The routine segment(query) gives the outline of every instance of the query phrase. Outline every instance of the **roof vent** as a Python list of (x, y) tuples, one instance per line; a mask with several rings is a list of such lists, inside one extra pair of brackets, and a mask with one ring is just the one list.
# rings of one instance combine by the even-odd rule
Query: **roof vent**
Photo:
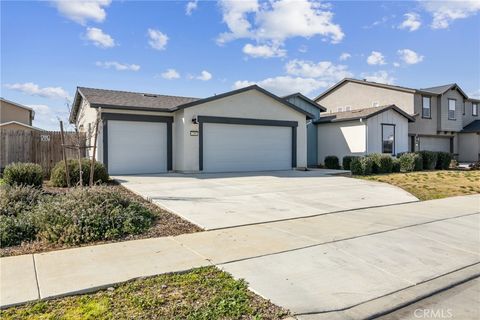
[(150, 97), (154, 98), (158, 97), (158, 95), (152, 94), (144, 94), (142, 95), (146, 97)]

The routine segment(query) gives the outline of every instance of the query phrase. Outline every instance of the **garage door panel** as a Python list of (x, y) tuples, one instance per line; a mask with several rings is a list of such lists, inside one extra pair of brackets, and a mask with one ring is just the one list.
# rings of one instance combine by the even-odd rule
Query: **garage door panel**
[(207, 172), (261, 171), (266, 170), (287, 170), (292, 168), (292, 127), (287, 127), (244, 125), (205, 123), (203, 130), (203, 170)]
[(420, 150), (435, 151), (451, 152), (450, 151), (450, 138), (436, 137), (420, 137)]
[(122, 121), (108, 121), (108, 168), (110, 174), (130, 174), (153, 173), (167, 172), (167, 124), (158, 122)]

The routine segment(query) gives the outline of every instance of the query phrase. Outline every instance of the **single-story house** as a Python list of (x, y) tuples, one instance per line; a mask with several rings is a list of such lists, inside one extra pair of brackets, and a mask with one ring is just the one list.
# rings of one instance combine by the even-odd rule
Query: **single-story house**
[(16, 121), (10, 121), (8, 122), (0, 123), (0, 129), (16, 130), (31, 131), (44, 131), (43, 129), (39, 128), (23, 123)]
[(254, 85), (203, 99), (195, 98), (77, 87), (74, 100), (70, 120), (90, 137), (90, 146), (93, 142), (94, 123), (98, 116), (102, 119), (98, 134), (98, 147), (96, 157), (106, 165), (110, 174), (128, 174), (159, 173), (171, 171), (184, 172), (220, 172), (282, 170), (296, 168), (305, 168), (307, 164), (307, 146), (306, 127), (307, 121), (316, 117), (301, 103), (295, 103), (293, 96), (289, 99), (281, 98), (258, 86)]
[(326, 156), (332, 155), (337, 156), (340, 160), (347, 155), (364, 155), (372, 153), (385, 153), (395, 155), (401, 152), (408, 152), (408, 123), (414, 121), (413, 117), (395, 105), (382, 106), (331, 113), (323, 113), (320, 119), (313, 121), (317, 125), (318, 139), (318, 159), (322, 164)]
[(479, 161), (480, 157), (480, 120), (475, 120), (465, 127), (460, 132), (458, 136), (459, 154), (458, 160), (461, 162), (472, 162)]

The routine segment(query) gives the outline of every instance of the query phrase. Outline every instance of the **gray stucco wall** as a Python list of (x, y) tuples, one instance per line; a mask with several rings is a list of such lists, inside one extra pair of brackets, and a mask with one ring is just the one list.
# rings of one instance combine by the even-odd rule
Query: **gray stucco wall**
[(435, 95), (430, 97), (431, 113), (431, 118), (422, 118), (423, 100), (422, 102), (423, 95), (417, 93), (414, 97), (414, 107), (415, 121), (408, 124), (410, 134), (436, 135), (438, 126), (438, 99)]
[[(465, 113), (462, 117), (462, 123), (463, 127), (467, 126), (469, 124), (475, 120), (476, 120), (480, 119), (480, 116), (473, 116), (472, 111), (472, 106), (473, 102), (471, 101), (466, 101), (465, 104)], [(480, 108), (480, 103), (478, 103), (478, 108)], [(480, 110), (478, 110), (477, 115), (479, 111), (480, 113)]]
[(477, 133), (463, 133), (459, 135), (458, 141), (459, 149), (459, 158), (458, 156), (459, 161), (468, 162), (473, 162), (479, 160), (480, 146), (480, 135)]
[[(441, 96), (441, 102), (440, 111), (441, 109), (439, 120), (439, 131), (461, 131), (463, 127), (462, 119), (463, 115), (463, 107), (464, 99), (462, 95), (456, 90), (450, 90)], [(456, 99), (456, 105), (455, 120), (448, 120), (448, 99)]]

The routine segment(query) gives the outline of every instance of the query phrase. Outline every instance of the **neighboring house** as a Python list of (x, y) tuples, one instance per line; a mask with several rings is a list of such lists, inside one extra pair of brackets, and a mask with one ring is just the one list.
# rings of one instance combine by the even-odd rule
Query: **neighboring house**
[(458, 138), (459, 144), (459, 161), (464, 162), (471, 162), (478, 161), (480, 157), (480, 120), (474, 120), (461, 131)]
[(314, 122), (318, 128), (318, 158), (322, 163), (326, 156), (333, 155), (337, 156), (341, 160), (344, 156), (351, 155), (363, 155), (371, 153), (388, 153), (394, 155), (398, 153), (408, 151), (408, 129), (409, 123), (413, 122), (414, 118), (401, 109), (394, 105), (389, 105), (326, 114)]
[(306, 126), (307, 120), (316, 117), (305, 109), (312, 107), (301, 103), (292, 103), (255, 85), (214, 96), (205, 99), (97, 89), (78, 87), (75, 96), (70, 121), (77, 124), (80, 130), (91, 134), (97, 115), (103, 120), (99, 130), (97, 159), (105, 164), (110, 174), (127, 174), (158, 173), (170, 171), (187, 172), (222, 172), (280, 170), (307, 167), (307, 149)]
[[(457, 84), (451, 84), (442, 86), (420, 89), (416, 89), (348, 78), (336, 84), (313, 100), (325, 107), (328, 112), (343, 112), (347, 110), (354, 110), (377, 106), (394, 104), (408, 114), (414, 117), (415, 121), (409, 123), (408, 134), (408, 150), (412, 151), (425, 150), (453, 152), (462, 161), (473, 161), (478, 160), (478, 154), (474, 157), (463, 155), (465, 147), (460, 148), (461, 140), (465, 142), (467, 138), (462, 138), (464, 128), (478, 118), (478, 112), (479, 100), (469, 98)], [(478, 144), (471, 147), (477, 149)]]
[(42, 130), (32, 126), (32, 122), (34, 118), (34, 111), (30, 108), (12, 101), (2, 98), (0, 98), (0, 128), (2, 129), (25, 130), (29, 131), (34, 130)]

